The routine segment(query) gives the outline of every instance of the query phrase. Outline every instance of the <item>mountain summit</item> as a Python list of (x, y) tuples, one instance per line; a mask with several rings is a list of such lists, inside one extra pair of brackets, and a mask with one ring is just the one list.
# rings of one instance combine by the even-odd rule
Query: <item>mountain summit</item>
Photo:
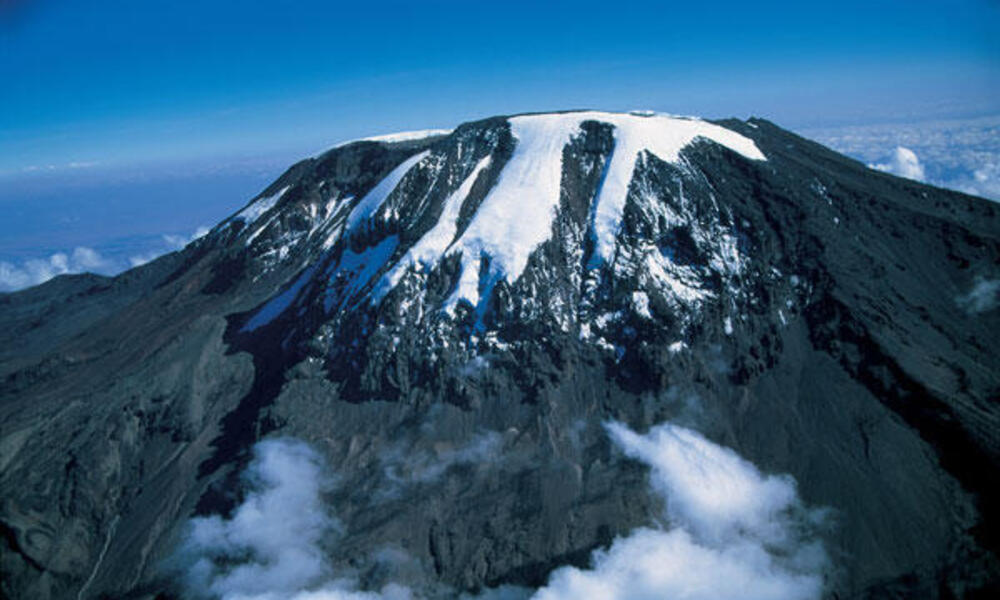
[[(990, 345), (999, 326), (1000, 218), (995, 203), (876, 172), (761, 119), (717, 121), (644, 113), (564, 112), (489, 118), (447, 130), (399, 134), (347, 143), (294, 165), (248, 205), (186, 248), (114, 278), (71, 276), (0, 298), (0, 468), (3, 592), (8, 597), (66, 598), (247, 595), (370, 591), (432, 597), (538, 591), (539, 597), (578, 597), (590, 584), (663, 595), (672, 569), (735, 573), (777, 597), (951, 597), (998, 591), (999, 498), (991, 481), (1000, 462), (1000, 360)], [(291, 555), (314, 568), (289, 589), (274, 578)], [(296, 506), (269, 520), (268, 506)], [(259, 574), (245, 589), (235, 575)]]

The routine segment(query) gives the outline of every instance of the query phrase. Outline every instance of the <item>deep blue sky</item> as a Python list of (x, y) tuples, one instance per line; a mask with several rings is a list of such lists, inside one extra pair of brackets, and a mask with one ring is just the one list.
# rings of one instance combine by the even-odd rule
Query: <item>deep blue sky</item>
[(400, 129), (442, 126), (495, 113), (575, 107), (646, 108), (711, 116), (760, 114), (795, 127), (945, 113), (985, 113), (1000, 106), (1000, 3), (988, 0), (824, 2), (443, 2), (302, 2), (75, 0), (0, 1), (0, 137), (0, 173), (34, 166), (124, 162), (167, 158), (314, 151), (347, 137)]
[[(1000, 0), (787, 2), (557, 2), (335, 1), (263, 2), (227, 0), (0, 0), (0, 291), (42, 280), (78, 245), (96, 249), (106, 261), (97, 270), (116, 272), (135, 259), (166, 251), (198, 227), (213, 224), (241, 206), (293, 161), (347, 139), (393, 131), (453, 126), (465, 120), (506, 113), (574, 108), (647, 109), (712, 117), (759, 115), (796, 130), (1000, 114)], [(978, 182), (982, 147), (966, 145), (973, 162), (963, 167), (963, 181)], [(95, 268), (81, 263), (68, 270)]]

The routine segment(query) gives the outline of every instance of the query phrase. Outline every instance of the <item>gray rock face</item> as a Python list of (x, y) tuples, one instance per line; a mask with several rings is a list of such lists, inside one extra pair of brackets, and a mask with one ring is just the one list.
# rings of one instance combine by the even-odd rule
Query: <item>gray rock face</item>
[[(803, 501), (833, 510), (825, 542), (836, 568), (826, 581), (829, 597), (959, 597), (998, 592), (999, 497), (991, 484), (1000, 459), (1000, 359), (990, 344), (1000, 324), (995, 291), (968, 302), (977, 286), (1000, 278), (1000, 213), (992, 202), (881, 174), (762, 120), (708, 122), (652, 116), (568, 113), (489, 119), (460, 126), (452, 134), (402, 141), (360, 141), (296, 164), (244, 209), (183, 250), (111, 279), (71, 276), (0, 298), (0, 529), (1, 594), (13, 598), (171, 597), (181, 593), (169, 560), (192, 516), (231, 512), (245, 493), (239, 477), (257, 440), (284, 435), (306, 440), (338, 479), (323, 498), (343, 526), (324, 546), (324, 559), (373, 590), (394, 581), (432, 597), (503, 585), (540, 586), (558, 565), (586, 565), (593, 550), (655, 519), (663, 509), (646, 484), (648, 470), (612, 447), (602, 424), (613, 418), (641, 432), (664, 421), (684, 421), (769, 472), (794, 475)], [(376, 558), (387, 547), (406, 556), (406, 567), (388, 568)]]

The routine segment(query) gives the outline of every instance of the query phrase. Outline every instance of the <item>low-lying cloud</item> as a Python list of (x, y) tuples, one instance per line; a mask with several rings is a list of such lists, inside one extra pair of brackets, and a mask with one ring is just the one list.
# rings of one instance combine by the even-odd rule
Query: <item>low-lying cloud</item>
[(976, 314), (990, 311), (1000, 306), (1000, 279), (993, 279), (977, 278), (973, 287), (967, 294), (960, 296), (957, 300), (958, 305), (969, 314)]
[(104, 257), (97, 251), (88, 247), (80, 246), (68, 253), (59, 252), (42, 259), (29, 259), (20, 266), (4, 261), (0, 261), (0, 291), (12, 291), (43, 283), (56, 276), (65, 274), (87, 272), (104, 273), (115, 270), (115, 264)]
[(407, 600), (413, 596), (406, 587), (391, 584), (376, 592), (359, 591), (354, 578), (334, 577), (322, 545), (324, 540), (335, 539), (342, 526), (327, 510), (322, 495), (332, 486), (321, 457), (303, 442), (291, 438), (262, 441), (254, 447), (254, 457), (243, 477), (249, 493), (230, 518), (215, 516), (190, 519), (187, 533), (175, 557), (182, 570), (182, 584), (188, 598), (220, 598), (224, 600)]
[(127, 269), (139, 266), (167, 253), (178, 250), (208, 233), (209, 229), (205, 227), (199, 227), (191, 236), (164, 234), (151, 244), (146, 244), (149, 249), (144, 252), (129, 256), (127, 260), (121, 256), (108, 256), (97, 250), (86, 246), (79, 246), (68, 252), (56, 252), (47, 257), (28, 259), (19, 264), (9, 261), (0, 261), (0, 292), (14, 291), (41, 284), (59, 275), (84, 273), (89, 272), (104, 275), (114, 275)]
[(883, 163), (870, 165), (873, 168), (903, 177), (919, 181), (923, 181), (927, 178), (924, 167), (913, 150), (902, 146), (897, 146), (887, 162)]
[[(640, 435), (617, 423), (609, 423), (606, 430), (614, 443), (628, 456), (649, 465), (651, 489), (665, 501), (660, 525), (640, 528), (614, 541), (609, 548), (594, 552), (591, 568), (562, 567), (553, 572), (547, 585), (537, 591), (508, 586), (461, 598), (554, 600), (588, 598), (617, 599), (683, 598), (693, 600), (735, 597), (747, 599), (809, 599), (821, 597), (829, 561), (819, 537), (826, 513), (806, 507), (798, 497), (795, 481), (788, 475), (765, 475), (730, 449), (715, 444), (691, 429), (667, 423)], [(217, 516), (193, 519), (179, 553), (186, 570), (183, 579), (188, 596), (195, 598), (215, 597), (230, 600), (403, 600), (417, 597), (411, 589), (394, 583), (376, 591), (362, 591), (356, 578), (332, 570), (323, 548), (336, 539), (340, 524), (327, 511), (322, 497), (330, 482), (321, 459), (304, 443), (288, 439), (260, 442), (244, 479), (250, 490), (245, 500), (227, 520)], [(497, 442), (486, 436), (468, 448), (493, 447)], [(478, 451), (462, 453), (461, 461), (485, 458)]]
[(828, 560), (818, 534), (825, 512), (807, 509), (798, 498), (795, 481), (789, 476), (765, 475), (730, 449), (714, 444), (693, 430), (671, 424), (660, 425), (643, 436), (620, 424), (612, 423), (606, 427), (615, 443), (628, 455), (651, 466), (651, 486), (666, 502), (665, 527), (642, 528), (616, 540), (608, 550), (595, 552), (591, 570), (564, 567), (553, 573), (547, 586), (536, 593), (536, 600), (558, 600), (576, 598), (632, 599), (684, 598), (691, 600), (724, 598), (763, 599), (808, 599), (821, 597)]
[(229, 520), (216, 516), (195, 518), (190, 521), (188, 534), (181, 549), (181, 555), (191, 563), (186, 572), (185, 583), (193, 596), (232, 598), (252, 597), (264, 594), (288, 594), (319, 582), (329, 574), (319, 543), (323, 538), (336, 530), (338, 524), (326, 511), (321, 495), (326, 485), (322, 459), (304, 443), (292, 440), (269, 440), (256, 444), (254, 459), (243, 476), (251, 491)]
[(192, 242), (207, 234), (210, 230), (206, 226), (201, 226), (189, 237), (173, 234), (164, 234), (162, 237), (162, 244), (157, 247), (147, 252), (130, 256), (129, 261), (131, 267), (136, 267), (147, 263), (169, 252), (180, 250)]
[(454, 466), (464, 464), (483, 464), (493, 462), (502, 449), (504, 438), (496, 431), (484, 431), (474, 436), (467, 442), (459, 446), (433, 450), (415, 448), (411, 446), (399, 445), (391, 448), (380, 456), (383, 467), (383, 471), (390, 488), (387, 492), (391, 495), (398, 493), (402, 486), (415, 483), (428, 483), (437, 480)]
[(900, 160), (896, 149), (902, 147), (911, 151), (924, 175), (921, 180), (936, 185), (1000, 201), (1000, 114), (980, 118), (887, 123), (806, 130), (802, 132), (809, 137), (871, 165), (878, 165), (898, 174), (905, 169), (906, 159)]

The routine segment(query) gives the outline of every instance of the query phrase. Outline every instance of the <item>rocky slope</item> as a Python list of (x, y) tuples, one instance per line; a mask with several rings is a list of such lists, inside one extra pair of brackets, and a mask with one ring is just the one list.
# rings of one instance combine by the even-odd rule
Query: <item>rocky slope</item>
[[(453, 130), (348, 143), (293, 166), (244, 209), (183, 250), (112, 279), (68, 276), (0, 299), (0, 465), (3, 595), (13, 598), (171, 597), (184, 593), (175, 560), (192, 515), (232, 514), (247, 492), (240, 479), (258, 440), (286, 436), (309, 442), (337, 482), (322, 497), (342, 526), (323, 541), (323, 560), (336, 571), (349, 570), (366, 590), (399, 583), (424, 596), (446, 596), (504, 585), (538, 588), (559, 565), (587, 565), (592, 551), (658, 519), (663, 501), (647, 487), (648, 469), (611, 443), (605, 424), (614, 420), (640, 432), (665, 422), (683, 423), (770, 473), (790, 473), (805, 504), (829, 509), (821, 539), (833, 566), (823, 574), (828, 597), (971, 597), (998, 591), (999, 499), (991, 484), (1000, 459), (1000, 360), (990, 344), (1000, 326), (994, 282), (1000, 277), (1000, 213), (992, 202), (881, 174), (762, 120), (710, 122), (657, 115), (574, 112), (490, 118)], [(408, 557), (386, 567), (385, 547)]]

